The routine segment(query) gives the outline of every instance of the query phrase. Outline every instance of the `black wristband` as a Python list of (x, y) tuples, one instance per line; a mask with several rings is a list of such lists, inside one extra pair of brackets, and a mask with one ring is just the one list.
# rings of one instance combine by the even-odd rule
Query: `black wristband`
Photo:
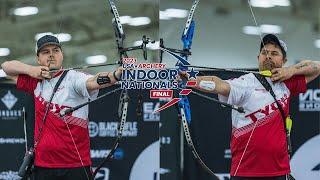
[(109, 74), (108, 72), (107, 76), (100, 76), (100, 74), (97, 78), (97, 84), (101, 85), (106, 84), (111, 82), (111, 80), (108, 76)]
[(115, 80), (120, 81), (121, 79), (120, 77), (119, 79), (116, 75), (116, 70), (115, 72), (114, 70), (113, 75), (115, 79)]

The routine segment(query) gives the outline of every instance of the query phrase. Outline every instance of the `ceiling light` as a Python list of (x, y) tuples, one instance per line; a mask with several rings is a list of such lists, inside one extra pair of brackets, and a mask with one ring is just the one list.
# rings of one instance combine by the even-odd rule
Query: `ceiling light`
[(160, 11), (159, 14), (159, 19), (162, 20), (169, 20), (172, 18), (170, 17), (169, 17), (165, 11)]
[(29, 6), (27, 7), (22, 7), (14, 9), (13, 14), (17, 16), (24, 16), (33, 15), (38, 13), (38, 9), (37, 7), (33, 7)]
[(318, 39), (314, 41), (314, 44), (316, 48), (320, 48), (320, 39)]
[(272, 0), (272, 4), (276, 6), (290, 6), (291, 4), (289, 0)]
[(250, 0), (249, 2), (251, 6), (255, 7), (266, 8), (270, 8), (276, 6), (290, 6), (291, 4), (289, 0)]
[(167, 16), (174, 18), (183, 18), (187, 17), (188, 13), (188, 11), (183, 9), (168, 8), (170, 9), (166, 9), (165, 12)]
[(170, 20), (172, 18), (183, 18), (187, 17), (188, 13), (188, 11), (183, 9), (181, 9), (169, 8), (164, 11), (160, 11), (160, 19), (163, 20)]
[(10, 53), (10, 49), (8, 48), (0, 48), (0, 56), (8, 56)]
[(42, 33), (37, 33), (35, 36), (35, 40), (37, 41), (42, 37), (46, 35), (53, 35), (53, 33), (51, 32), (46, 32)]
[(259, 27), (253, 26), (244, 26), (242, 30), (243, 30), (243, 33), (250, 35), (260, 35), (261, 33), (261, 31)]
[(87, 64), (96, 64), (105, 63), (107, 61), (107, 57), (104, 55), (96, 55), (94, 56), (90, 56), (86, 57), (85, 61), (86, 61)]
[(139, 41), (135, 41), (133, 45), (134, 46), (138, 46), (142, 45), (142, 40), (137, 40)]
[[(153, 43), (148, 43), (146, 46), (148, 49), (155, 50), (159, 49), (160, 45), (160, 41), (157, 41)], [(139, 41), (135, 41), (133, 45), (134, 46), (138, 46), (142, 45), (142, 40), (137, 40)]]
[(130, 22), (128, 24), (132, 26), (140, 26), (150, 24), (151, 22), (150, 18), (146, 17), (134, 17), (136, 18), (131, 18)]
[(131, 16), (121, 16), (119, 17), (120, 19), (121, 24), (128, 24), (130, 22), (131, 18)]
[(66, 42), (71, 40), (72, 36), (70, 34), (66, 33), (61, 33), (57, 34), (54, 34), (55, 38), (56, 36), (60, 42)]
[(282, 33), (282, 27), (281, 27), (277, 25), (275, 25), (263, 24), (258, 27), (254, 26), (244, 26), (242, 29), (243, 33), (250, 35), (259, 35), (263, 33), (272, 34), (278, 34)]
[(60, 42), (66, 42), (71, 40), (72, 38), (72, 36), (70, 34), (66, 33), (53, 34), (52, 32), (45, 32), (43, 33), (39, 33), (35, 35), (35, 39), (36, 41), (40, 39), (42, 37), (46, 35), (51, 35), (57, 37)]
[(251, 6), (256, 7), (265, 8), (269, 8), (274, 7), (274, 3), (273, 5), (272, 0), (250, 0), (249, 2)]
[(156, 50), (160, 48), (160, 41), (154, 41), (156, 42), (147, 44), (147, 48), (148, 48), (152, 50)]
[(264, 24), (260, 26), (261, 32), (264, 33), (279, 34), (282, 32), (282, 28), (280, 26), (276, 25), (275, 25)]

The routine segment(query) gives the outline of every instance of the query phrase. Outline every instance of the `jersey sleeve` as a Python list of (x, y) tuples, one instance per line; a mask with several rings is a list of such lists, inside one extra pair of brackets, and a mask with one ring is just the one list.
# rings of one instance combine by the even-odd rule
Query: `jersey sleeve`
[(305, 76), (301, 75), (297, 75), (299, 76), (294, 76), (291, 78), (285, 81), (284, 82), (286, 86), (289, 90), (291, 95), (293, 96), (297, 96), (299, 93), (303, 93), (306, 92), (307, 88)]
[(219, 99), (224, 102), (225, 102), (229, 103), (227, 104), (238, 105), (238, 106), (244, 104), (251, 94), (250, 87), (253, 83), (252, 80), (254, 80), (247, 75), (245, 75), (238, 78), (226, 80), (226, 82), (230, 84), (230, 92), (228, 97), (227, 97), (220, 95), (219, 94)]
[(18, 75), (18, 77), (16, 86), (18, 90), (21, 90), (27, 92), (29, 94), (33, 95), (38, 82), (38, 79), (33, 78), (27, 75), (21, 74), (22, 75)]
[(76, 71), (72, 71), (72, 76), (73, 86), (76, 92), (81, 96), (86, 97), (91, 99), (95, 99), (97, 96), (99, 91), (98, 90), (92, 91), (90, 94), (89, 91), (88, 91), (86, 86), (86, 82), (91, 76), (92, 78), (92, 75), (81, 72)]

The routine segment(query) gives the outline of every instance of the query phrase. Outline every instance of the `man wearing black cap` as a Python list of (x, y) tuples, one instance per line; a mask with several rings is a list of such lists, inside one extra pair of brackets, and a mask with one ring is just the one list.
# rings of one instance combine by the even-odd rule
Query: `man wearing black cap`
[[(122, 72), (120, 68), (112, 73), (107, 72), (99, 73), (95, 76), (72, 70), (68, 71), (57, 88), (56, 92), (54, 92), (55, 86), (64, 73), (62, 69), (63, 55), (61, 44), (55, 36), (47, 35), (38, 40), (36, 46), (37, 62), (40, 66), (32, 66), (15, 60), (5, 62), (1, 65), (6, 74), (16, 79), (18, 89), (25, 91), (34, 97), (35, 109), (35, 127), (34, 138), (35, 136), (34, 149), (35, 159), (34, 163), (35, 167), (34, 174), (36, 180), (53, 180), (57, 179), (71, 180), (75, 179), (79, 180), (83, 179), (85, 180), (92, 179), (90, 169), (91, 164), (90, 153), (90, 147), (88, 127), (88, 106), (83, 107), (62, 118), (58, 114), (67, 108), (76, 106), (96, 97), (98, 93), (98, 89), (113, 85), (118, 80)], [(56, 73), (51, 74), (49, 69), (58, 69)], [(104, 81), (98, 81), (98, 77), (103, 77)], [(52, 94), (54, 94), (52, 100), (50, 101)]]
[[(225, 81), (215, 76), (207, 76), (197, 77), (197, 88), (201, 91), (218, 94), (221, 101), (245, 108), (245, 113), (240, 113), (236, 111), (232, 110), (232, 136), (230, 145), (232, 154), (231, 173), (231, 180), (254, 180), (258, 179), (269, 180), (286, 180), (290, 171), (286, 134), (283, 123), (286, 121), (281, 117), (288, 117), (289, 111), (289, 104), (290, 98), (306, 91), (306, 84), (316, 78), (320, 73), (320, 64), (317, 62), (305, 60), (295, 65), (288, 67), (283, 67), (287, 60), (287, 47), (285, 43), (272, 34), (267, 34), (262, 40), (258, 57), (259, 71), (271, 70), (272, 74), (271, 78), (266, 78), (266, 82), (271, 85), (278, 103), (277, 104), (270, 92), (265, 89), (258, 77), (251, 73), (241, 76), (238, 78)], [(278, 104), (283, 108), (283, 114), (281, 111)]]

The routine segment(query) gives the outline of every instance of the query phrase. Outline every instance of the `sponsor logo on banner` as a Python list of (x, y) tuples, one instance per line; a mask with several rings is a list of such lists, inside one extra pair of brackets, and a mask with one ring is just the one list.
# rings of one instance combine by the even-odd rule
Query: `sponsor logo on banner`
[(5, 105), (6, 109), (0, 109), (0, 119), (5, 120), (16, 120), (23, 116), (22, 110), (14, 109), (12, 109), (18, 100), (19, 99), (15, 97), (9, 89), (8, 92), (1, 98), (1, 102)]
[(23, 144), (25, 143), (25, 139), (21, 138), (0, 138), (0, 144)]
[(10, 111), (13, 106), (14, 106), (18, 99), (12, 94), (10, 90), (8, 90), (7, 94), (2, 97), (1, 100)]
[(299, 111), (320, 111), (320, 89), (309, 89), (305, 92), (307, 93), (303, 93), (299, 94)]
[(171, 170), (169, 169), (164, 168), (160, 168), (160, 174), (166, 174), (171, 172)]
[(10, 171), (4, 171), (0, 172), (0, 179), (3, 180), (15, 180), (22, 179), (18, 176), (18, 172), (9, 170)]
[(160, 149), (159, 151), (160, 146), (160, 142), (156, 141), (151, 144), (142, 151), (135, 161), (131, 169), (129, 180), (159, 180), (160, 178), (160, 171), (159, 173), (160, 165)]
[[(89, 134), (91, 138), (94, 137), (117, 137), (117, 131), (118, 123), (120, 122), (96, 122), (90, 121), (89, 124), (88, 129), (89, 127)], [(138, 122), (136, 121), (128, 122), (126, 122), (123, 130), (122, 135), (124, 137), (134, 137), (138, 136)]]
[(291, 164), (291, 170), (293, 175), (296, 179), (309, 180), (319, 180), (320, 174), (320, 158), (319, 154), (320, 150), (320, 135), (317, 135), (306, 141), (303, 145), (299, 147), (292, 157), (290, 164)]
[(225, 152), (224, 157), (226, 159), (230, 159), (231, 157), (231, 150), (229, 149), (225, 149), (224, 154)]
[(155, 114), (155, 110), (158, 109), (159, 109), (160, 105), (160, 102), (144, 102), (143, 105), (143, 120), (146, 121), (160, 121), (160, 112), (156, 112)]
[(215, 173), (215, 174), (219, 179), (220, 180), (230, 180), (231, 178), (230, 179), (230, 174), (228, 173)]
[[(97, 173), (95, 179), (96, 180), (109, 180), (110, 170), (108, 168), (102, 167)], [(97, 167), (93, 167), (93, 170), (97, 169), (95, 168)]]
[(171, 144), (171, 137), (169, 136), (165, 137), (164, 136), (160, 137), (160, 140), (161, 144)]
[[(95, 149), (91, 149), (90, 152), (91, 158), (106, 158), (108, 154), (109, 154), (111, 150), (110, 149), (106, 150), (107, 149), (101, 149), (97, 150)], [(124, 154), (125, 154), (123, 149), (121, 148), (117, 148), (114, 153), (113, 155), (113, 159), (120, 160), (124, 158)]]

